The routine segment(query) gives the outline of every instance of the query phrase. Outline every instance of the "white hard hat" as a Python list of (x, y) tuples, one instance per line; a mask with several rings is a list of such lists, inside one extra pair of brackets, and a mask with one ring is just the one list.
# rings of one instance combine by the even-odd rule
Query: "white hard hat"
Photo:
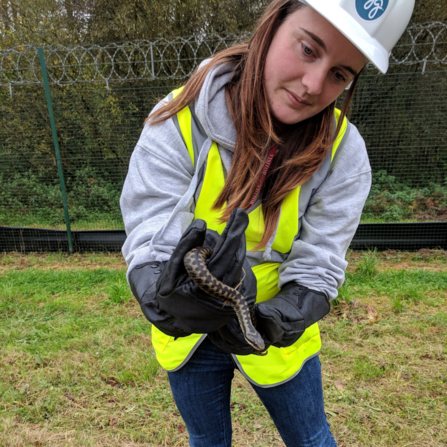
[(298, 0), (308, 5), (324, 17), (346, 37), (383, 73), (387, 72), (389, 65), (389, 55), (407, 27), (413, 12), (415, 0)]

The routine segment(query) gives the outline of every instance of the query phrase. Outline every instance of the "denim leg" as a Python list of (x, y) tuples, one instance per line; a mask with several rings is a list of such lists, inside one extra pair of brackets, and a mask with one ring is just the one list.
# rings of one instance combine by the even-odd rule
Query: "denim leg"
[(179, 411), (184, 421), (189, 434), (191, 447), (231, 447), (232, 431), (230, 405), (231, 383), (234, 376), (234, 364), (231, 356), (224, 353), (213, 346), (206, 338), (186, 365), (176, 372), (168, 372), (169, 381), (174, 398)]
[(323, 394), (321, 375), (321, 365), (318, 357), (314, 357), (306, 362), (298, 375), (284, 384), (270, 388), (262, 388), (252, 385), (272, 418), (284, 442), (287, 447), (336, 447), (336, 442), (330, 431), (329, 423), (327, 421), (324, 409)]

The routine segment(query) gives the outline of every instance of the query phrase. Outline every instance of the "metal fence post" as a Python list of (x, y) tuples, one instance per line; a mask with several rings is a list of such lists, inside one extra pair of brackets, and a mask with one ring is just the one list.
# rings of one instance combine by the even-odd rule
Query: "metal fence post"
[(73, 254), (73, 246), (69, 215), (64, 176), (59, 147), (54, 115), (46, 67), (43, 50), (42, 48), (38, 48), (38, 52), (39, 56), (42, 74), (46, 97), (50, 120), (53, 138), (56, 157), (59, 176), (61, 190), (64, 210), (67, 233), (67, 237), (69, 249), (69, 253)]
[(151, 59), (152, 78), (155, 79), (154, 61), (153, 52), (153, 45), (151, 41), (150, 45)]

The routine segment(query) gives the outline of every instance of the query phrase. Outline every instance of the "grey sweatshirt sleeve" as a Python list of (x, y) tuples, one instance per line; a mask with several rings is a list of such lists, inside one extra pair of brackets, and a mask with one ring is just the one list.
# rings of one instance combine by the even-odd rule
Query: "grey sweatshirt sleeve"
[(171, 118), (157, 125), (145, 125), (140, 138), (131, 157), (128, 173), (124, 185), (120, 200), (120, 204), (127, 236), (122, 252), (128, 266), (128, 273), (137, 265), (155, 260), (160, 261), (165, 261), (169, 259), (181, 236), (193, 219), (193, 215), (185, 202), (189, 202), (188, 193), (194, 172), (191, 160), (186, 147)]
[(288, 258), (279, 268), (280, 278), (279, 286), (291, 281), (295, 281), (312, 289), (324, 292), (330, 300), (336, 298), (338, 294), (337, 289), (344, 283), (346, 265), (345, 256), (360, 221), (361, 213), (370, 190), (371, 184), (371, 170), (364, 141), (355, 126), (351, 125), (350, 133), (346, 143), (337, 154), (328, 176), (310, 198), (310, 202), (302, 219), (299, 236), (294, 242)]

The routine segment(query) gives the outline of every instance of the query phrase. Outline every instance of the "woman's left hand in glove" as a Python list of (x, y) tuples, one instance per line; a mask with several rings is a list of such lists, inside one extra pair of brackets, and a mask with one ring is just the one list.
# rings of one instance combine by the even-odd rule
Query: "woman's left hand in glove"
[[(254, 305), (257, 323), (256, 329), (259, 331), (265, 342), (266, 348), (272, 345), (276, 347), (289, 347), (299, 339), (306, 329), (324, 317), (330, 310), (330, 304), (325, 294), (291, 282), (284, 285), (280, 292), (274, 297), (269, 300)], [(253, 348), (246, 342), (237, 321), (235, 320), (219, 330), (209, 334), (210, 340), (218, 347), (225, 352), (240, 355), (247, 355), (255, 352)]]
[(321, 319), (330, 312), (330, 304), (328, 299), (324, 293), (313, 290), (292, 282), (284, 285), (281, 290), (276, 296), (269, 300), (256, 304), (255, 308), (257, 319), (257, 329), (263, 336), (263, 338), (275, 347), (287, 347), (292, 345), (299, 339), (306, 329)]

